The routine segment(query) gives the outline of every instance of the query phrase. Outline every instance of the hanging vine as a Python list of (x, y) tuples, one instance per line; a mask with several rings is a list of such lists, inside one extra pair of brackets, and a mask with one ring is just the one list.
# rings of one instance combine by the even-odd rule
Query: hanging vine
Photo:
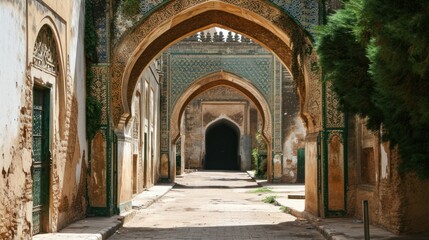
[(95, 27), (93, 15), (92, 0), (85, 0), (85, 33), (84, 42), (85, 48), (86, 70), (86, 125), (87, 139), (91, 140), (95, 135), (98, 129), (100, 128), (102, 111), (102, 105), (100, 101), (92, 94), (91, 87), (94, 80), (94, 76), (91, 68), (92, 64), (97, 62), (97, 53), (96, 49), (98, 42), (98, 38)]

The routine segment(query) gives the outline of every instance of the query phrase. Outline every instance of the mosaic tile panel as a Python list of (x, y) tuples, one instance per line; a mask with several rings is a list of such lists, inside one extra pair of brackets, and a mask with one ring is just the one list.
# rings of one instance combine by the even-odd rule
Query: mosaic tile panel
[(280, 62), (276, 60), (275, 63), (275, 72), (274, 85), (275, 83), (274, 92), (274, 106), (273, 113), (274, 111), (273, 118), (273, 149), (275, 153), (282, 153), (282, 87), (282, 77), (281, 79), (282, 73), (282, 66)]
[(91, 87), (91, 94), (95, 97), (100, 101), (102, 105), (102, 109), (101, 124), (103, 125), (107, 125), (108, 116), (107, 115), (108, 101), (107, 103), (108, 97), (107, 99), (108, 89), (107, 89), (109, 78), (109, 66), (107, 65), (94, 65), (91, 69), (94, 78)]
[(106, 1), (104, 0), (93, 0), (93, 11), (94, 23), (98, 38), (97, 51), (98, 62), (102, 62), (104, 63), (108, 61), (108, 29), (106, 11)]
[(326, 83), (326, 127), (329, 128), (344, 128), (345, 124), (345, 117), (344, 113), (338, 110), (339, 104), (339, 102), (338, 98), (332, 88), (332, 84), (329, 80)]
[[(315, 0), (268, 0), (273, 4), (285, 13), (292, 17), (302, 26), (310, 33), (314, 33), (314, 27), (319, 24), (319, 1)], [(141, 1), (141, 12), (142, 16), (145, 16), (164, 3), (168, 2), (168, 0), (149, 0), (145, 1)], [(234, 3), (234, 1), (231, 2)]]
[[(169, 124), (168, 122), (169, 118), (168, 103), (169, 99), (168, 88), (168, 83), (165, 79), (161, 83), (161, 88), (160, 86), (161, 92), (160, 105), (161, 111), (160, 115), (161, 121), (161, 136), (161, 140), (160, 147), (162, 152), (168, 152), (169, 150)], [(168, 78), (167, 65), (165, 64), (164, 63), (163, 68), (164, 78)], [(162, 61), (166, 62), (169, 57), (169, 55), (165, 54), (162, 57)]]
[(272, 55), (258, 56), (247, 55), (249, 56), (238, 55), (234, 56), (199, 54), (201, 55), (191, 55), (171, 54), (169, 62), (169, 79), (171, 82), (171, 97), (170, 106), (174, 105), (182, 93), (195, 81), (211, 73), (222, 71), (226, 71), (232, 73), (249, 80), (258, 88), (268, 101), (271, 106), (273, 101), (272, 97), (273, 85), (272, 81), (274, 77), (274, 59)]
[(281, 9), (286, 13), (292, 17), (306, 30), (312, 34), (314, 34), (314, 27), (319, 24), (319, 1), (315, 0), (268, 0), (272, 3), (277, 6)]

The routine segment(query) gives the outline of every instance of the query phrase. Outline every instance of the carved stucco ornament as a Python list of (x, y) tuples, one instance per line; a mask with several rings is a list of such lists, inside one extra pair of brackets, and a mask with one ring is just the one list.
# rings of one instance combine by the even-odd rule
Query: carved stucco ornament
[(44, 26), (40, 31), (37, 37), (36, 42), (34, 46), (33, 57), (33, 64), (38, 67), (43, 69), (51, 73), (57, 74), (58, 70), (56, 45), (51, 28)]

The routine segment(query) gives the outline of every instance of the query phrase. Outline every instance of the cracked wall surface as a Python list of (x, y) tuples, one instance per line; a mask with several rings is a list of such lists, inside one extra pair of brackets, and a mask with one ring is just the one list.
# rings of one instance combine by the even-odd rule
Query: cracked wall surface
[[(85, 216), (86, 202), (85, 198), (86, 170), (85, 99), (85, 74), (83, 44), (84, 21), (83, 16), (84, 12), (83, 1), (47, 1), (1, 1), (0, 6), (0, 25), (3, 30), (0, 39), (2, 46), (0, 53), (2, 57), (0, 75), (2, 86), (0, 93), (0, 129), (0, 169), (2, 173), (0, 179), (0, 202), (0, 239), (28, 239), (32, 236), (33, 186), (32, 166), (33, 146), (33, 87), (37, 85), (49, 87), (51, 103), (48, 113), (50, 117), (49, 151), (53, 154), (49, 174), (49, 203), (47, 207), (46, 218), (43, 222), (43, 232), (55, 232), (72, 222)], [(55, 59), (59, 67), (57, 74), (52, 74), (42, 68), (35, 66), (33, 60), (33, 52), (37, 36), (44, 25), (52, 30), (58, 55)]]

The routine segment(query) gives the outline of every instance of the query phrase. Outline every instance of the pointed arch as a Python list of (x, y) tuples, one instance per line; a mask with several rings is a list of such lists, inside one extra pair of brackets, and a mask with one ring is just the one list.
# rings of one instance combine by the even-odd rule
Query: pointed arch
[(223, 85), (231, 87), (239, 91), (249, 98), (255, 105), (261, 115), (262, 121), (263, 136), (267, 142), (271, 142), (272, 136), (272, 125), (271, 121), (272, 117), (270, 108), (268, 102), (260, 91), (247, 80), (231, 73), (222, 71), (220, 72), (210, 74), (196, 81), (190, 86), (186, 90), (180, 97), (172, 108), (172, 111), (170, 119), (170, 138), (174, 144), (180, 135), (180, 125), (182, 116), (185, 109), (189, 102), (201, 93), (218, 86)]
[[(302, 59), (294, 59), (294, 47), (301, 47), (307, 44), (312, 45), (310, 37), (292, 18), (268, 2), (260, 0), (242, 1), (219, 1), (202, 0), (198, 1), (184, 1), (179, 3), (174, 1), (165, 4), (139, 23), (130, 31), (122, 37), (113, 50), (111, 71), (112, 101), (112, 118), (115, 125), (121, 130), (125, 124), (130, 114), (129, 108), (133, 89), (141, 72), (159, 53), (180, 40), (203, 29), (216, 26), (231, 30), (251, 38), (271, 51), (279, 58), (288, 69), (292, 70), (295, 64), (300, 73), (294, 78), (300, 78), (301, 104), (303, 108), (307, 97), (306, 91), (307, 83), (304, 78), (313, 78), (308, 74), (303, 74), (304, 66), (297, 66)], [(307, 118), (311, 115), (304, 112), (303, 117)], [(316, 108), (320, 108), (321, 104), (313, 104)], [(305, 122), (313, 123), (312, 119)], [(312, 109), (318, 111), (320, 109)]]

